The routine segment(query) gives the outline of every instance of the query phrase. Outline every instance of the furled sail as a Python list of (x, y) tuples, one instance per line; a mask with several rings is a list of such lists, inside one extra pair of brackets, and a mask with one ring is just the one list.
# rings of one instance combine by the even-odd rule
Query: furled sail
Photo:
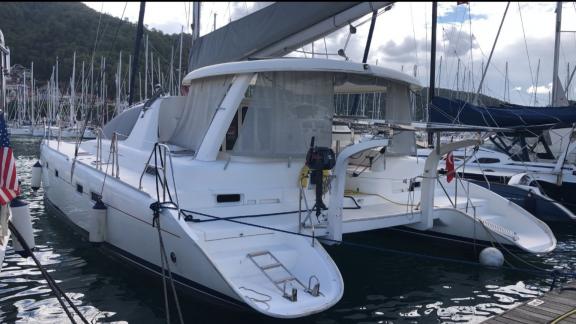
[(486, 107), (473, 105), (464, 101), (450, 99), (442, 97), (434, 97), (431, 102), (429, 107), (430, 121), (436, 123), (463, 124), (468, 125), (511, 128), (522, 129), (529, 129), (533, 131), (555, 128), (563, 128), (572, 127), (572, 123), (576, 123), (576, 107), (572, 106), (556, 107), (535, 107), (515, 105), (507, 105), (500, 107)]
[(324, 36), (373, 11), (391, 4), (391, 2), (278, 2), (233, 22), (211, 33), (205, 35), (195, 40), (190, 54), (189, 71), (205, 66), (228, 62), (245, 60), (249, 58), (268, 57), (281, 57), (300, 47)]

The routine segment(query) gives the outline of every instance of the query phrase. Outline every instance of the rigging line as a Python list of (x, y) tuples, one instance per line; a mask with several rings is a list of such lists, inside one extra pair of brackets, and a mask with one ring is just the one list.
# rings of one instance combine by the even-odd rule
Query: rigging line
[(478, 90), (477, 90), (474, 98), (474, 102), (477, 102), (478, 96), (480, 92), (482, 89), (483, 83), (488, 69), (491, 62), (492, 56), (503, 25), (505, 20), (506, 15), (510, 4), (510, 2), (508, 2), (503, 15), (496, 37), (486, 64), (486, 66), (482, 72), (482, 76)]
[(185, 2), (183, 3), (185, 12), (186, 27), (187, 26), (189, 25), (189, 3), (191, 2)]
[(419, 64), (418, 51), (418, 46), (416, 37), (414, 20), (413, 13), (412, 3), (411, 2), (409, 3), (410, 9), (410, 13), (412, 25), (413, 36), (414, 44), (414, 48), (416, 59), (417, 64)]
[[(110, 47), (110, 50), (114, 49), (117, 39), (118, 33), (122, 23), (124, 22), (123, 17), (124, 19), (125, 10), (127, 6), (128, 2), (125, 2), (124, 10), (120, 19), (117, 26), (113, 40)], [(102, 78), (106, 73), (106, 68), (111, 68), (112, 64), (109, 64), (97, 77), (96, 84), (101, 84)], [(89, 118), (84, 123), (84, 124), (78, 145), (78, 147), (84, 138), (85, 131)], [(87, 108), (91, 111), (90, 112), (94, 111), (96, 99), (98, 97), (98, 93), (97, 95), (92, 97), (92, 103), (87, 107), (92, 107), (92, 109)], [(101, 124), (105, 117), (103, 112), (99, 117), (98, 124)], [(106, 98), (102, 98), (104, 105), (105, 109), (107, 109)], [(92, 54), (92, 62), (94, 58), (96, 47), (96, 44), (94, 50)], [(107, 23), (102, 33), (103, 36), (108, 24)], [(92, 88), (95, 85), (91, 85)]]
[[(114, 45), (117, 38), (118, 33), (122, 23), (125, 21), (123, 20), (125, 12), (128, 2), (125, 2), (125, 3), (122, 14), (117, 26), (114, 37)], [(114, 50), (114, 47), (111, 47), (111, 50)]]
[(14, 235), (23, 248), (28, 251), (31, 257), (45, 279), (49, 287), (52, 291), (72, 323), (76, 324), (77, 323), (73, 316), (70, 312), (68, 308), (64, 303), (61, 298), (63, 297), (68, 302), (70, 306), (76, 313), (81, 319), (84, 324), (89, 324), (86, 319), (76, 306), (69, 298), (61, 289), (54, 280), (44, 268), (33, 252), (30, 248), (27, 243), (18, 231), (11, 221), (9, 221), (8, 225), (11, 231)]
[[(219, 221), (225, 221), (247, 226), (250, 226), (275, 231), (286, 234), (311, 238), (315, 238), (321, 241), (340, 244), (383, 252), (405, 255), (405, 256), (418, 257), (426, 259), (435, 260), (471, 265), (478, 267), (484, 267), (484, 266), (476, 262), (469, 261), (444, 257), (435, 256), (413, 252), (402, 251), (376, 246), (326, 238), (318, 238), (312, 235), (302, 233), (294, 232), (288, 230), (250, 223), (245, 222), (212, 215), (205, 214), (203, 215)], [(501, 267), (501, 269), (547, 276), (553, 275), (552, 270), (542, 271), (529, 269), (505, 267)], [(559, 274), (568, 277), (576, 278), (576, 272), (560, 272)], [(177, 209), (174, 207), (164, 206), (161, 208), (172, 209)], [(180, 209), (184, 212), (195, 213), (184, 209)]]
[(106, 31), (108, 27), (108, 26), (113, 19), (113, 18), (109, 19), (106, 19), (106, 21), (103, 29), (101, 35), (100, 33), (100, 38), (97, 39), (94, 51), (98, 48), (98, 46), (102, 41), (104, 37)]
[(529, 67), (532, 84), (536, 87), (538, 86), (535, 83), (530, 57), (528, 49), (527, 41), (526, 36), (521, 9), (520, 2), (518, 2), (518, 9), (522, 28), (523, 34), (524, 42), (526, 53), (528, 60)]
[[(159, 180), (162, 184), (163, 193), (165, 194), (167, 184), (167, 180), (163, 181), (158, 171), (155, 171), (155, 179), (157, 199), (157, 204), (154, 204), (154, 209), (153, 227), (155, 223), (158, 232), (158, 236), (160, 251), (160, 255), (162, 267), (162, 276), (164, 291), (167, 322), (170, 323), (170, 314), (167, 292), (166, 281), (169, 281), (171, 286), (176, 307), (179, 317), (180, 323), (184, 324), (184, 322), (181, 310), (177, 293), (174, 285), (174, 281), (166, 253), (161, 231), (160, 218), (160, 203)], [(154, 158), (155, 166), (158, 167), (158, 154), (160, 157), (161, 166), (165, 169), (167, 167), (162, 158), (161, 146), (155, 143), (154, 150)], [(165, 275), (165, 269), (165, 265), (168, 276)]]
[(100, 15), (97, 28), (96, 35), (94, 42), (94, 45), (92, 53), (92, 58), (94, 57), (98, 41), (99, 34), (101, 22), (103, 14), (103, 10), (104, 2), (102, 2), (101, 6)]

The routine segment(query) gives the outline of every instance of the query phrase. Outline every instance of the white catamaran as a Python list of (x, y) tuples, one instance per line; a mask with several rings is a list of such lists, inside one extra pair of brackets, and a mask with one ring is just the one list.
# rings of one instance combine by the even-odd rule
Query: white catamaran
[[(177, 284), (236, 304), (243, 304), (269, 316), (287, 318), (306, 316), (329, 308), (342, 297), (344, 285), (340, 270), (316, 238), (338, 244), (343, 234), (401, 225), (410, 225), (422, 230), (432, 229), (438, 214), (434, 207), (434, 180), (422, 184), (421, 212), (394, 214), (386, 201), (350, 209), (351, 199), (344, 197), (348, 159), (364, 151), (389, 145), (389, 140), (376, 138), (347, 146), (335, 157), (328, 153), (332, 142), (332, 122), (335, 92), (390, 89), (390, 104), (400, 110), (405, 109), (410, 87), (418, 87), (416, 79), (399, 72), (366, 64), (316, 59), (272, 59), (219, 64), (198, 69), (184, 77), (183, 84), (189, 87), (187, 96), (162, 96), (159, 92), (150, 100), (125, 111), (105, 126), (98, 139), (78, 144), (46, 139), (41, 144), (42, 179), (46, 198), (94, 242), (102, 242), (113, 252), (149, 271), (158, 273), (169, 266)], [(535, 223), (527, 212), (498, 201), (498, 205), (514, 213), (509, 219), (526, 223), (511, 229), (516, 231), (513, 241), (529, 250), (544, 252), (555, 248), (556, 240), (545, 224)], [(329, 193), (309, 183), (331, 182)], [(308, 168), (321, 177), (307, 183)], [(488, 219), (485, 228), (502, 237), (498, 229), (491, 230)], [(437, 173), (435, 167), (424, 169), (431, 174)], [(318, 161), (326, 163), (326, 167), (318, 167)], [(332, 167), (331, 176), (323, 176)], [(162, 254), (169, 256), (164, 264)]]

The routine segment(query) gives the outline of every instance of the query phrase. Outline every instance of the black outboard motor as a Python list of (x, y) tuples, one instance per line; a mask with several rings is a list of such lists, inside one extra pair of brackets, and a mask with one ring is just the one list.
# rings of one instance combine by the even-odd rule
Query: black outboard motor
[(306, 160), (306, 164), (311, 171), (311, 183), (316, 186), (315, 193), (315, 204), (312, 210), (316, 210), (316, 214), (317, 218), (321, 214), (321, 210), (328, 210), (322, 200), (323, 188), (323, 170), (331, 170), (335, 165), (336, 160), (334, 152), (331, 148), (323, 147), (318, 147), (314, 145), (315, 137), (312, 137), (310, 147), (307, 153)]

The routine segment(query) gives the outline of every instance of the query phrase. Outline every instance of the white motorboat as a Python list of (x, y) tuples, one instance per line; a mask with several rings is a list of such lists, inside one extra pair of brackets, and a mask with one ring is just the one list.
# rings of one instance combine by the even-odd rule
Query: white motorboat
[(32, 135), (32, 128), (28, 126), (16, 127), (18, 126), (10, 126), (12, 127), (8, 127), (8, 133), (12, 136), (28, 136)]
[[(576, 222), (576, 217), (573, 213), (576, 209), (576, 168), (573, 164), (558, 162), (554, 163), (546, 162), (531, 162), (515, 161), (506, 154), (482, 147), (475, 150), (471, 148), (455, 150), (453, 154), (455, 166), (459, 168), (459, 174), (464, 178), (472, 180), (481, 185), (488, 187), (499, 194), (514, 200), (525, 207), (530, 206), (531, 212), (541, 219), (548, 222)], [(418, 149), (418, 157), (425, 157), (430, 153), (431, 149)], [(445, 170), (445, 161), (441, 160), (439, 164), (441, 170)], [(569, 153), (576, 145), (570, 145), (565, 153)], [(490, 185), (485, 183), (490, 181)]]

